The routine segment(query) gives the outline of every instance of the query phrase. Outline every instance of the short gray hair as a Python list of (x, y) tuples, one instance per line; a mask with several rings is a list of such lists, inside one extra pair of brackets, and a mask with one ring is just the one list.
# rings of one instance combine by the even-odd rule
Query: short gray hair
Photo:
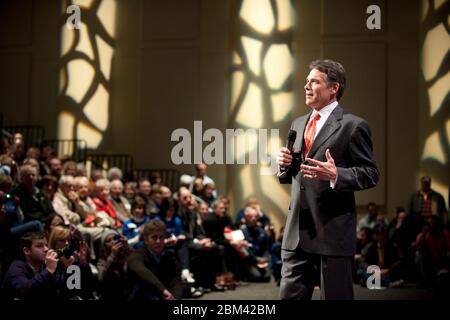
[(110, 189), (111, 185), (111, 184), (108, 179), (103, 178), (98, 180), (97, 179), (95, 186), (96, 189), (103, 188)]
[(108, 171), (107, 175), (107, 179), (111, 181), (113, 175), (116, 174), (118, 177), (118, 179), (122, 179), (123, 178), (123, 174), (121, 169), (117, 167), (111, 167)]

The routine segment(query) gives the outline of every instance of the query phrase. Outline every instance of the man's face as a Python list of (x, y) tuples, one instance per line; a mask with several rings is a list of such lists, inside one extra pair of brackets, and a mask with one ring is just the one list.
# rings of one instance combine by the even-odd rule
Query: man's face
[(64, 173), (65, 175), (76, 176), (77, 170), (77, 169), (76, 165), (70, 164), (65, 168), (65, 172)]
[(161, 205), (162, 201), (162, 197), (161, 193), (157, 192), (153, 193), (151, 197), (154, 202), (158, 205)]
[(216, 206), (214, 210), (215, 214), (219, 217), (223, 217), (225, 213), (225, 207), (223, 203), (221, 202), (219, 202)]
[(403, 221), (401, 222), (405, 221), (405, 220), (407, 216), (405, 211), (403, 211), (399, 213), (397, 217), (398, 221)]
[(35, 186), (37, 181), (37, 170), (33, 167), (29, 166), (26, 170), (26, 171), (22, 176), (22, 181), (26, 186), (31, 188)]
[(326, 74), (316, 69), (312, 69), (309, 74), (306, 80), (306, 83), (304, 87), (305, 91), (305, 103), (312, 108), (319, 110), (330, 103), (334, 101), (337, 92), (338, 86), (337, 84), (332, 84), (328, 85), (326, 81)]
[(200, 203), (199, 209), (199, 213), (202, 219), (205, 219), (208, 213), (208, 206), (206, 204), (202, 203), (201, 205)]
[(183, 207), (187, 208), (191, 200), (191, 195), (190, 191), (187, 190), (183, 190), (180, 194), (180, 202)]
[(159, 255), (164, 251), (164, 246), (165, 232), (161, 230), (155, 230), (154, 232), (147, 236), (146, 241), (145, 241), (147, 246), (152, 253), (158, 256)]
[(171, 190), (169, 188), (165, 187), (161, 187), (162, 195), (162, 199), (165, 199), (170, 198), (172, 194), (171, 195)]
[(375, 218), (377, 217), (378, 213), (377, 207), (372, 205), (371, 205), (369, 206), (368, 207), (368, 213), (370, 217)]
[(61, 190), (66, 197), (67, 197), (70, 191), (76, 191), (77, 186), (76, 185), (75, 180), (72, 178), (67, 178), (67, 179), (63, 185), (61, 186)]
[(201, 177), (205, 176), (206, 172), (206, 165), (204, 164), (198, 164), (196, 167), (197, 177)]
[(78, 181), (77, 180), (76, 185), (78, 194), (81, 199), (86, 199), (89, 193), (88, 184), (84, 182)]
[(212, 197), (214, 189), (215, 188), (213, 188), (210, 186), (206, 186), (204, 189), (204, 193), (205, 197), (209, 198)]
[(365, 242), (367, 239), (367, 233), (365, 229), (361, 229), (358, 233), (358, 237), (360, 240)]
[(123, 186), (120, 182), (114, 181), (111, 185), (111, 195), (116, 198), (123, 194)]
[(258, 217), (259, 216), (257, 210), (253, 208), (251, 209), (247, 209), (246, 213), (245, 211), (245, 216), (246, 224), (249, 226), (255, 226), (257, 225)]
[(150, 196), (151, 190), (151, 185), (149, 181), (145, 180), (139, 184), (139, 190), (142, 194), (146, 196)]
[(422, 178), (421, 181), (422, 191), (427, 192), (431, 190), (431, 179), (430, 179), (426, 177), (424, 178)]
[(55, 158), (51, 160), (50, 165), (50, 170), (52, 174), (61, 174), (62, 167), (61, 162), (59, 159)]
[(43, 239), (36, 239), (32, 240), (32, 243), (31, 248), (24, 248), (24, 253), (28, 260), (30, 260), (34, 262), (45, 263), (45, 257), (48, 251), (47, 241), (44, 237)]

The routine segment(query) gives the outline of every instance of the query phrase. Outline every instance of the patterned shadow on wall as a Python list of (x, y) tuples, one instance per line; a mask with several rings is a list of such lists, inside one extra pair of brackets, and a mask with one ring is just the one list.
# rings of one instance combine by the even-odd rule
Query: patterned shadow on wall
[[(260, 128), (275, 129), (285, 127), (286, 122), (290, 122), (290, 115), (294, 107), (293, 86), (294, 54), (292, 49), (295, 9), (295, 1), (285, 0), (237, 0), (232, 2), (231, 43), (232, 64), (231, 69), (231, 92), (230, 107), (227, 128), (256, 129)], [(245, 199), (251, 196), (256, 196), (259, 200), (263, 209), (267, 212), (278, 226), (284, 224), (284, 214), (289, 203), (289, 195), (286, 189), (281, 187), (276, 176), (260, 176), (261, 165), (241, 165), (239, 166), (229, 166), (227, 175), (230, 197), (234, 203), (243, 203)], [(247, 139), (249, 146), (244, 154), (237, 154), (237, 157), (246, 157), (252, 149), (257, 147), (256, 138), (249, 135)], [(270, 141), (268, 146), (281, 145), (281, 141)]]
[[(57, 122), (58, 126), (57, 139), (81, 139), (86, 141), (88, 149), (95, 150), (104, 142), (105, 134), (109, 126), (110, 105), (112, 88), (111, 83), (111, 69), (115, 43), (115, 32), (116, 0), (65, 0), (62, 5), (61, 22), (61, 54), (59, 69), (60, 82), (58, 103), (59, 111)], [(67, 18), (66, 9), (71, 4), (81, 7), (81, 24), (79, 29), (71, 29), (65, 23)], [(68, 157), (74, 151), (69, 151)]]
[(421, 170), (420, 175), (426, 174), (431, 176), (433, 180), (432, 188), (439, 192), (449, 201), (448, 197), (450, 181), (450, 93), (449, 89), (450, 77), (450, 28), (449, 24), (450, 14), (450, 0), (423, 0), (420, 42), (422, 46), (421, 50), (422, 82), (421, 88), (425, 88), (421, 94), (421, 125), (423, 129), (421, 133)]

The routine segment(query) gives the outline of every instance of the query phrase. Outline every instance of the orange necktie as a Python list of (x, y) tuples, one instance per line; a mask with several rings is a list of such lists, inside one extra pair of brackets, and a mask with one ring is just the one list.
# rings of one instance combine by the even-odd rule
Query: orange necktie
[(316, 113), (313, 118), (310, 119), (306, 127), (304, 135), (304, 150), (305, 159), (308, 155), (310, 150), (313, 143), (316, 130), (316, 126), (317, 122), (320, 118), (321, 117), (319, 113)]

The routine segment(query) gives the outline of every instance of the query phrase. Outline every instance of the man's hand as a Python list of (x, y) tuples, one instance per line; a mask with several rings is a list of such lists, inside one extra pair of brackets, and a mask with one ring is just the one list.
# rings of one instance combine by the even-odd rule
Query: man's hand
[(171, 292), (169, 292), (166, 288), (162, 293), (164, 301), (165, 300), (175, 300), (175, 299)]
[(277, 158), (277, 164), (281, 167), (289, 167), (292, 162), (292, 156), (290, 150), (284, 147), (279, 150)]
[(69, 192), (67, 196), (70, 201), (75, 204), (77, 204), (79, 200), (79, 198), (78, 193), (72, 190), (70, 191)]
[(317, 166), (311, 166), (303, 164), (300, 167), (302, 173), (305, 178), (310, 179), (322, 180), (331, 181), (335, 182), (337, 175), (337, 169), (334, 160), (331, 155), (329, 149), (327, 149), (325, 154), (327, 159), (326, 163), (314, 159), (308, 158), (305, 160)]
[(46, 269), (52, 274), (56, 271), (58, 260), (59, 262), (58, 255), (54, 250), (49, 250), (46, 255), (45, 260)]

